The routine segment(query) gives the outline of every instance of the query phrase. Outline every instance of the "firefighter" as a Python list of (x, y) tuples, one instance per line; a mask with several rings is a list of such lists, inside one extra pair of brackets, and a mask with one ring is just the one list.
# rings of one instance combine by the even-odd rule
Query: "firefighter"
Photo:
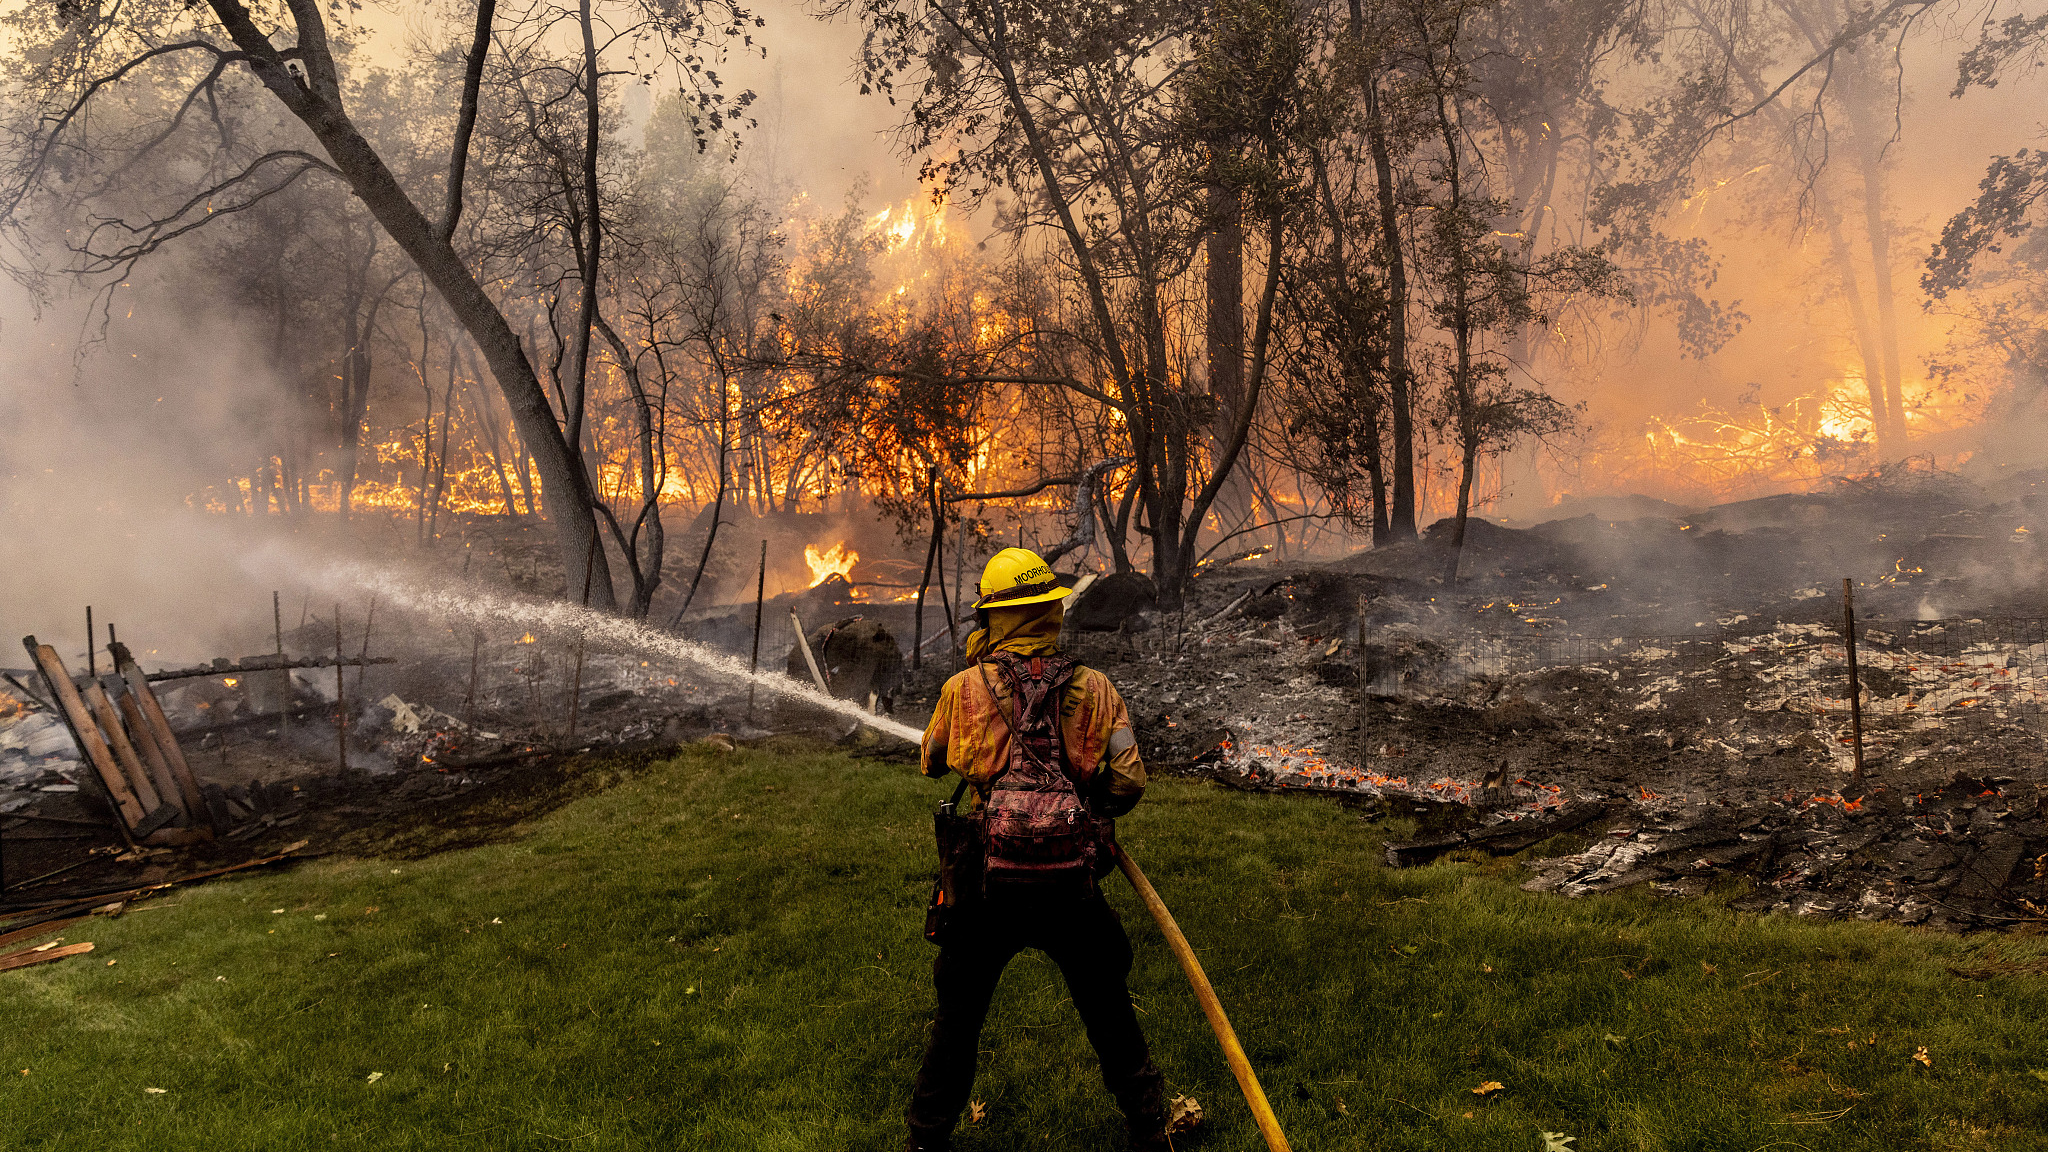
[(961, 867), (974, 881), (958, 885), (951, 905), (937, 897), (927, 932), (941, 948), (933, 969), (938, 1006), (907, 1114), (910, 1152), (940, 1152), (951, 1147), (951, 1132), (970, 1097), (981, 1027), (1006, 962), (1024, 948), (1038, 948), (1058, 964), (1101, 1065), (1105, 1085), (1122, 1110), (1133, 1150), (1168, 1150), (1161, 1075), (1153, 1065), (1125, 984), (1133, 958), (1128, 936), (1096, 884), (1113, 866), (1113, 818), (1132, 810), (1147, 781), (1125, 704), (1106, 676), (1062, 654), (1058, 644), (1066, 589), (1036, 553), (1011, 547), (991, 558), (983, 573), (975, 606), (982, 627), (968, 639), (968, 668), (947, 681), (922, 741), (921, 772), (930, 778), (962, 777), (956, 801), (971, 787), (976, 859)]

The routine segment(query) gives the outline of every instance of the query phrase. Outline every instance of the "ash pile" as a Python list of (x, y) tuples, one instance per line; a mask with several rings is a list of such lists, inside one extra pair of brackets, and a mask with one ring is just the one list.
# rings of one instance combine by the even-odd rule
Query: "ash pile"
[[(1119, 678), (1154, 763), (1208, 774), (1239, 787), (1328, 795), (1420, 817), (1424, 835), (1389, 849), (1390, 863), (1407, 866), (1458, 853), (1527, 854), (1529, 890), (1571, 896), (1647, 885), (1668, 896), (1726, 895), (1737, 908), (1968, 929), (2018, 929), (2048, 921), (2048, 714), (2048, 568), (2037, 540), (2048, 519), (2048, 476), (2028, 474), (1986, 491), (1937, 474), (1878, 477), (1825, 492), (1686, 510), (1639, 499), (1565, 510), (1561, 518), (1520, 529), (1473, 521), (1455, 581), (1446, 575), (1448, 523), (1417, 542), (1365, 552), (1333, 565), (1237, 565), (1200, 578), (1184, 612), (1139, 611), (1079, 649)], [(1842, 577), (1854, 585), (1864, 772), (1856, 774)]]
[[(630, 764), (696, 739), (737, 740), (789, 731), (857, 743), (877, 743), (872, 730), (821, 710), (752, 694), (746, 684), (634, 652), (599, 650), (583, 634), (538, 632), (505, 621), (482, 627), (402, 616), (370, 599), (316, 619), (305, 606), (290, 629), (278, 598), (272, 598), (270, 652), (173, 667), (147, 647), (136, 654), (107, 635), (69, 658), (30, 638), (28, 666), (0, 680), (0, 881), (11, 900), (136, 879), (123, 873), (260, 858), (288, 841), (329, 849), (403, 855), (483, 838), (558, 803)], [(904, 670), (900, 644), (859, 590), (837, 578), (777, 599), (767, 667), (825, 682), (830, 693), (886, 712)], [(795, 640), (803, 616), (822, 622), (808, 631), (809, 656)]]

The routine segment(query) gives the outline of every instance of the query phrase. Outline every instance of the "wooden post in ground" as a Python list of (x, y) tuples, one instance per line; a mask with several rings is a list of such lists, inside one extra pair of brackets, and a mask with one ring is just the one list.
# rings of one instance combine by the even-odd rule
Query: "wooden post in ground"
[(87, 605), (85, 609), (87, 642), (86, 651), (88, 662), (88, 676), (96, 678), (96, 637), (93, 620), (93, 610), (91, 605)]
[(757, 596), (749, 670), (748, 718), (751, 723), (754, 714), (757, 682), (754, 678), (758, 673), (758, 663), (762, 630), (765, 593), (765, 562), (768, 543), (765, 538), (761, 541), (760, 560), (757, 578)]
[[(279, 721), (281, 730), (290, 725), (293, 698), (291, 673), (289, 669), (281, 669), (276, 673), (279, 696)], [(280, 592), (273, 590), (274, 652), (281, 659), (284, 654), (282, 640), (281, 601)]]
[(334, 609), (334, 627), (336, 662), (335, 668), (337, 701), (338, 767), (344, 774), (348, 768), (347, 745), (347, 709), (345, 695), (343, 638), (339, 608), (337, 603)]
[(1845, 576), (1843, 583), (1844, 636), (1846, 645), (1852, 730), (1854, 778), (1859, 781), (1864, 778), (1864, 747), (1861, 715), (1859, 673), (1856, 645), (1856, 633), (1853, 602), (1853, 581)]
[(166, 761), (193, 826), (212, 830), (211, 815), (199, 786), (168, 722), (167, 718), (146, 677), (125, 645), (110, 644), (110, 656), (141, 711), (151, 734)]
[(948, 593), (944, 570), (943, 507), (941, 483), (938, 472), (935, 468), (932, 472), (930, 500), (934, 520), (933, 531), (932, 553), (938, 570), (941, 605), (945, 614), (949, 639), (957, 653), (960, 647), (954, 611), (951, 606), (952, 600)]
[(1362, 768), (1368, 766), (1371, 761), (1369, 717), (1369, 684), (1366, 633), (1367, 596), (1360, 595), (1358, 603), (1358, 626), (1357, 649), (1359, 694), (1358, 701), (1357, 721), (1359, 729), (1359, 763)]
[[(932, 577), (939, 546), (937, 511), (935, 507), (933, 533), (928, 548), (923, 573), (917, 590), (913, 642), (912, 671), (921, 670), (925, 600)], [(933, 468), (927, 483), (935, 486), (937, 472)]]
[(465, 710), (463, 720), (465, 727), (473, 727), (473, 718), (477, 687), (479, 668), (481, 633), (480, 629), (473, 629), (471, 662), (468, 691), (465, 698)]
[[(580, 629), (576, 649), (571, 706), (567, 732), (568, 741), (573, 742), (578, 724), (580, 709), (581, 682), (585, 655), (586, 630)], [(598, 538), (595, 525), (592, 534), (586, 557), (586, 565), (581, 604), (587, 612), (594, 569), (594, 559)]]
[(89, 715), (55, 649), (41, 644), (30, 634), (22, 642), (81, 753), (91, 782), (106, 800), (114, 815), (114, 823), (127, 846), (135, 846), (130, 829), (142, 821), (145, 813), (123, 779), (110, 750)]
[(368, 658), (367, 654), (373, 628), (376, 603), (376, 596), (373, 592), (368, 602), (365, 627), (357, 668), (357, 687), (359, 694), (362, 690), (362, 679), (368, 667)]
[(810, 672), (820, 692), (830, 696), (830, 691), (826, 679), (809, 644), (804, 626), (793, 606), (790, 610), (790, 617), (795, 630), (798, 645)]

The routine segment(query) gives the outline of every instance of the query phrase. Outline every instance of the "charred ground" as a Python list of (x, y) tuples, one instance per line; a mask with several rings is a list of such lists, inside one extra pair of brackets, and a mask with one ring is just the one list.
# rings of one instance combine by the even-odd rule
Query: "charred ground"
[[(2030, 474), (1986, 490), (1940, 474), (1904, 472), (1817, 493), (1692, 510), (1641, 501), (1599, 503), (1524, 529), (1475, 521), (1453, 579), (1442, 525), (1418, 541), (1323, 564), (1239, 562), (1198, 577), (1182, 611), (1161, 612), (1142, 576), (1105, 578), (1071, 612), (1069, 643), (1119, 682), (1154, 768), (1421, 816), (1425, 836), (1387, 851), (1402, 866), (1457, 852), (1524, 853), (1532, 889), (1575, 895), (1648, 883), (1676, 897), (1739, 881), (1742, 907), (1970, 929), (2026, 929), (2042, 921), (2048, 763), (2041, 735), (2048, 612), (2036, 526), (2048, 522), (2048, 478)], [(166, 695), (228, 836), (207, 846), (121, 855), (86, 793), (67, 792), (59, 758), (31, 762), (25, 727), (13, 725), (6, 856), (10, 885), (71, 865), (16, 900), (166, 876), (312, 838), (325, 850), (406, 856), (493, 838), (570, 797), (605, 786), (641, 759), (692, 740), (761, 740), (779, 731), (885, 749), (854, 725), (746, 689), (627, 653), (581, 650), (573, 638), (405, 621), (365, 603), (342, 614), (343, 645), (396, 660), (345, 674), (351, 767), (339, 770), (332, 672), (295, 673), (285, 714), (265, 708), (253, 686), (198, 678)], [(882, 633), (908, 651), (915, 606), (836, 579), (765, 605), (762, 666), (795, 669), (791, 609), (817, 642)], [(919, 668), (856, 668), (853, 649), (832, 648), (823, 668), (842, 696), (878, 693), (913, 723), (956, 662), (933, 594)], [(532, 530), (486, 518), (466, 524), (464, 580), (546, 593), (560, 584)], [(1856, 583), (1867, 774), (1851, 773), (1840, 580)], [(753, 604), (693, 611), (680, 630), (742, 654), (752, 642)], [(287, 652), (333, 651), (334, 621), (306, 620), (285, 634)]]

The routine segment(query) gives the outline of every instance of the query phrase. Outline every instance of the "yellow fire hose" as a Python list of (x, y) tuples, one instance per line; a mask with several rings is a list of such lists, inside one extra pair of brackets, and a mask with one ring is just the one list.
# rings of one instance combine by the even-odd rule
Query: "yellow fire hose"
[[(1122, 870), (1166, 938), (1224, 1052), (1228, 1064), (1250, 1108), (1270, 1152), (1291, 1152), (1291, 1148), (1216, 996), (1194, 952), (1159, 895), (1130, 856), (1119, 845), (1113, 849)], [(863, 722), (914, 744), (920, 742), (923, 732), (885, 717), (875, 717)], [(799, 628), (799, 642), (809, 648)], [(818, 677), (822, 689), (823, 676)]]
[(1134, 861), (1119, 846), (1115, 851), (1119, 865), (1161, 930), (1191, 985), (1204, 1014), (1218, 1039), (1230, 1068), (1253, 1114), (1259, 1129), (1271, 1152), (1290, 1152), (1290, 1146), (1223, 1009), (1190, 945), (1162, 900)]

